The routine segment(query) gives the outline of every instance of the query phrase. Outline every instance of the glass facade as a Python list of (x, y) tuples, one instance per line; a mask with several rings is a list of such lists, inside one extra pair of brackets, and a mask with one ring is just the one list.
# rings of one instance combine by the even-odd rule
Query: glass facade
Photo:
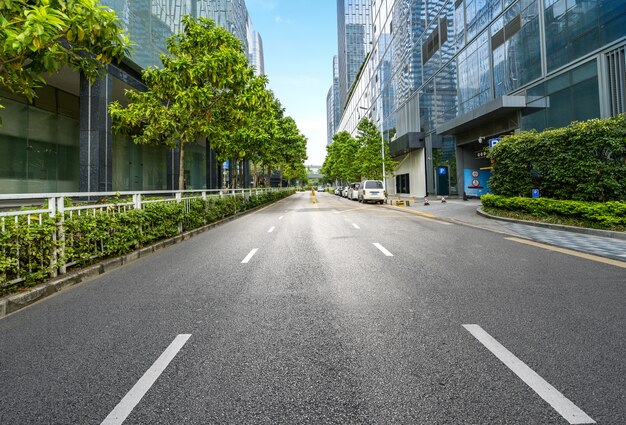
[(340, 121), (341, 112), (340, 108), (339, 91), (339, 83), (338, 56), (333, 56), (333, 82), (327, 94), (327, 145), (331, 144), (333, 140), (332, 138), (335, 133)]
[(0, 193), (37, 193), (77, 191), (79, 186), (79, 167), (69, 165), (79, 163), (79, 138), (78, 97), (51, 87), (46, 87), (38, 91), (39, 96), (31, 106), (25, 100), (5, 92), (0, 101), (5, 108), (2, 112), (2, 125), (0, 129)]
[(349, 96), (349, 92), (370, 49), (371, 40), (372, 42), (371, 0), (337, 0), (338, 35), (339, 39), (338, 47), (340, 107), (344, 106)]
[[(516, 129), (541, 129), (566, 125), (573, 120), (581, 120), (608, 115), (610, 106), (603, 106), (601, 88), (607, 86), (607, 72), (602, 64), (605, 53), (626, 43), (626, 2), (620, 0), (371, 0), (373, 33), (372, 47), (354, 91), (348, 100), (337, 131), (345, 130), (354, 134), (360, 119), (367, 115), (382, 129), (385, 136), (391, 139), (407, 133), (420, 131), (426, 133), (426, 167), (420, 173), (426, 173), (426, 191), (434, 191), (432, 171), (437, 164), (450, 165), (457, 157), (456, 148), (475, 141), (478, 146), (478, 136), (495, 137), (499, 134), (496, 124), (472, 124), (472, 115), (482, 106), (504, 96), (518, 95), (547, 100), (543, 109), (522, 108), (509, 113), (506, 121)], [(460, 130), (451, 129), (443, 139), (436, 131), (456, 119), (471, 120)], [(473, 151), (464, 156), (473, 156)]]
[(551, 71), (569, 63), (617, 39), (624, 37), (626, 25), (626, 3), (622, 0), (544, 0), (544, 9), (546, 41), (547, 70)]
[[(92, 119), (92, 111), (106, 111), (106, 103), (114, 99), (123, 100), (123, 91), (130, 88), (125, 79), (135, 79), (119, 69), (104, 78), (114, 89), (80, 88), (80, 75), (65, 71), (50, 78), (51, 85), (38, 90), (38, 96), (30, 106), (24, 99), (5, 91), (0, 91), (3, 124), (0, 128), (0, 193), (20, 193), (75, 192), (105, 187), (114, 191), (137, 190), (162, 190), (168, 188), (167, 175), (171, 161), (168, 148), (133, 144), (128, 136), (111, 134), (108, 119)], [(161, 65), (159, 54), (166, 52), (165, 38), (182, 30), (180, 19), (186, 14), (211, 18), (239, 38), (249, 57), (253, 58), (258, 71), (263, 72), (263, 54), (261, 36), (253, 31), (244, 0), (102, 0), (102, 4), (113, 8), (136, 46), (129, 59), (142, 68)], [(206, 147), (202, 144), (186, 146), (185, 175), (188, 188), (205, 188), (207, 184), (207, 172)], [(102, 175), (110, 181), (91, 181), (93, 175)], [(85, 153), (98, 151), (100, 156), (91, 158)], [(94, 168), (102, 170), (105, 166), (105, 172), (99, 173)]]

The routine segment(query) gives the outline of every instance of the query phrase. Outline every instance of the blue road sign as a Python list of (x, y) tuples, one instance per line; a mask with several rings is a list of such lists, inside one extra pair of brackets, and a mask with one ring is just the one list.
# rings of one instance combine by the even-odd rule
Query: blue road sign
[(501, 141), (501, 138), (497, 137), (499, 138), (492, 138), (488, 140), (489, 144), (489, 147), (492, 148), (498, 143)]
[(540, 193), (539, 189), (532, 189), (532, 198), (540, 198)]

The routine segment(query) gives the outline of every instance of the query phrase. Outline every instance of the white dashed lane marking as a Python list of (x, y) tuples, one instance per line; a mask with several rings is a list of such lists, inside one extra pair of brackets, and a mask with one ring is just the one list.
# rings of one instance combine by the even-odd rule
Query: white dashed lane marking
[(275, 229), (275, 226), (272, 226), (268, 231), (268, 233), (272, 233)]
[(571, 424), (595, 424), (596, 422), (540, 376), (508, 350), (478, 325), (474, 324), (461, 325), (469, 332), (533, 390), (559, 413), (564, 418)]
[(389, 256), (390, 257), (394, 255), (392, 254), (380, 244), (378, 243), (373, 243), (373, 245), (379, 249), (385, 256)]
[(186, 343), (192, 334), (179, 334), (154, 363), (145, 373), (114, 409), (104, 420), (101, 425), (121, 425), (139, 402)]
[(256, 253), (259, 250), (256, 248), (254, 249), (252, 249), (249, 254), (245, 257), (241, 263), (243, 264), (248, 263), (251, 259)]

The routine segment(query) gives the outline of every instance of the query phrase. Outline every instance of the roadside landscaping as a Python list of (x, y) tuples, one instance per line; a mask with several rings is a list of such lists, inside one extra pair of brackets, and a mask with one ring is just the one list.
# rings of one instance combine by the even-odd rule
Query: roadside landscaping
[[(212, 223), (259, 206), (270, 203), (293, 194), (294, 190), (285, 190), (252, 194), (246, 197), (184, 198), (167, 202), (144, 203), (140, 208), (119, 209), (109, 207), (80, 215), (64, 213), (62, 221), (59, 213), (51, 217), (38, 215), (22, 215), (14, 222), (6, 223), (0, 234), (0, 295), (33, 286), (46, 280), (70, 265), (81, 267), (105, 258), (123, 255), (151, 244)], [(129, 200), (118, 200), (119, 204), (127, 204)]]
[(505, 197), (490, 194), (480, 197), (484, 211), (491, 215), (523, 220), (590, 228), (625, 232), (626, 228), (626, 202), (592, 202), (561, 200), (542, 198), (537, 199), (518, 197)]
[[(575, 122), (564, 128), (546, 130), (542, 132), (530, 131), (504, 137), (502, 141), (492, 148), (489, 154), (492, 164), (492, 175), (489, 185), (494, 194), (481, 196), (484, 211), (496, 216), (549, 223), (626, 232), (626, 115), (622, 114), (608, 119), (595, 119), (584, 122)], [(530, 198), (532, 192), (541, 197)]]

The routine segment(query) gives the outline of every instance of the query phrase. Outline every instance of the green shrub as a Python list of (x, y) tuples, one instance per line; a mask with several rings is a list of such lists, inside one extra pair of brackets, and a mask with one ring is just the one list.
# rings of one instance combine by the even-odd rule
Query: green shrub
[(610, 201), (620, 201), (626, 199), (626, 114), (606, 119), (595, 119), (584, 122), (574, 122), (568, 127), (544, 131), (539, 133), (532, 131), (504, 137), (491, 151), (493, 170), (489, 185), (495, 195), (510, 196), (530, 196), (532, 188), (540, 189), (543, 196), (555, 199), (603, 202)]
[(626, 227), (626, 202), (604, 202), (606, 203), (562, 200), (543, 198), (506, 197), (488, 194), (481, 197), (482, 205), (486, 208), (492, 208), (498, 210), (524, 213), (539, 217), (557, 216), (562, 218), (578, 220), (599, 228), (607, 228)]
[(38, 223), (38, 215), (30, 218), (35, 221), (28, 226), (27, 216), (20, 216), (17, 221), (5, 222), (5, 230), (0, 232), (0, 291), (10, 282), (19, 279), (24, 279), (19, 285), (29, 286), (40, 282), (51, 276), (51, 256), (61, 245), (61, 236), (65, 238), (63, 258), (59, 256), (57, 265), (83, 265), (100, 258), (126, 254), (138, 248), (179, 234), (181, 229), (185, 231), (195, 229), (257, 206), (262, 205), (293, 194), (295, 190), (284, 190), (279, 192), (265, 192), (258, 195), (252, 194), (246, 199), (240, 196), (234, 197), (199, 199), (184, 199), (180, 202), (144, 203), (142, 209), (129, 209), (125, 211), (90, 210), (79, 215), (75, 212), (70, 216), (66, 213), (63, 225), (63, 236), (58, 232), (60, 217), (42, 216), (42, 222)]

